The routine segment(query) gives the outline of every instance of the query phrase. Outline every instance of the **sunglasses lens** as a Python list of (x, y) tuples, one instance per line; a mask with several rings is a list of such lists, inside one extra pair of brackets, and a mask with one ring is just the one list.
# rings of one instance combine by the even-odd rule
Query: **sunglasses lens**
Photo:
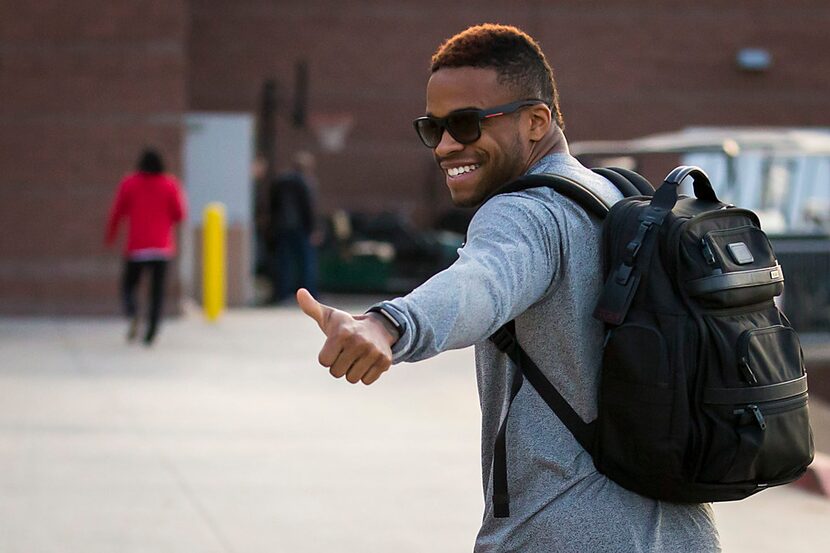
[(423, 143), (430, 148), (436, 148), (441, 141), (445, 127), (454, 139), (461, 144), (469, 144), (478, 140), (481, 135), (480, 118), (477, 111), (466, 112), (451, 113), (445, 120), (436, 120), (428, 117), (420, 118), (415, 121), (415, 128)]
[(447, 119), (447, 126), (450, 133), (460, 144), (469, 144), (479, 139), (481, 134), (480, 120), (477, 113), (469, 112), (467, 113), (459, 113), (451, 114)]
[(415, 125), (416, 130), (420, 138), (425, 145), (431, 148), (435, 148), (440, 143), (443, 132), (443, 129), (437, 122), (427, 118), (424, 118), (416, 120)]

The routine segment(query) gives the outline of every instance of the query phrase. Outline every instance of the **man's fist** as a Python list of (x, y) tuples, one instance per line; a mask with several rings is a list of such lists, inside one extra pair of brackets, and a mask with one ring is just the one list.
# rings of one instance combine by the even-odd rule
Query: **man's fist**
[(320, 303), (304, 288), (297, 291), (297, 302), (303, 312), (315, 321), (326, 336), (326, 340), (319, 354), (318, 359), (321, 365), (329, 368), (332, 375), (337, 378), (345, 376), (348, 381), (354, 384), (361, 380), (366, 385), (374, 383), (390, 366), (392, 358), (391, 346), (397, 338), (387, 330), (383, 324), (372, 315), (352, 315)]

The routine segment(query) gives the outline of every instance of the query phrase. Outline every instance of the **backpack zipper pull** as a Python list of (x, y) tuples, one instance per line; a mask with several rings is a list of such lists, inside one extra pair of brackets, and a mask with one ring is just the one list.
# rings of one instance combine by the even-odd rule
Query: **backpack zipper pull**
[(751, 411), (755, 418), (761, 430), (766, 430), (766, 423), (763, 415), (757, 405), (747, 405), (747, 409)]
[(740, 368), (745, 381), (752, 385), (757, 385), (758, 381), (756, 376), (752, 370), (746, 357), (741, 357), (739, 364), (739, 368)]
[(611, 336), (611, 330), (608, 330), (605, 335), (601, 350), (604, 351), (606, 348)]
[(715, 254), (712, 250), (712, 245), (711, 247), (704, 237), (700, 239), (700, 244), (703, 251), (703, 258), (710, 267), (714, 267), (712, 273), (717, 274), (721, 274), (723, 272), (718, 264), (718, 260), (715, 256)]
[(717, 263), (716, 259), (712, 250), (705, 238), (702, 238), (701, 241), (703, 255), (707, 263), (711, 266), (716, 267)]

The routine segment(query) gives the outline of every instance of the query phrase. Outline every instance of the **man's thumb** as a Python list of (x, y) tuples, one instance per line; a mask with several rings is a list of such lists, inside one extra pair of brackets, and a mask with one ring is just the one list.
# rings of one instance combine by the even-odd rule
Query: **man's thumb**
[(326, 307), (318, 302), (306, 289), (302, 288), (297, 291), (296, 296), (297, 302), (302, 311), (317, 322), (318, 326), (322, 329), (324, 329)]

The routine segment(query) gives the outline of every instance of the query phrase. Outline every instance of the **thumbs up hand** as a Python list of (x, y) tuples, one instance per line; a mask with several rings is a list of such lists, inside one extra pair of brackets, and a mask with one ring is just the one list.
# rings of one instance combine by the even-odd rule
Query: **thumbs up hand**
[(372, 384), (390, 367), (392, 359), (391, 347), (397, 337), (387, 330), (383, 323), (371, 315), (353, 315), (320, 303), (305, 288), (297, 291), (297, 301), (302, 311), (316, 322), (326, 338), (325, 342), (318, 356), (319, 363), (328, 368), (331, 375), (337, 378), (345, 376), (350, 383), (354, 384), (360, 381), (367, 385)]

